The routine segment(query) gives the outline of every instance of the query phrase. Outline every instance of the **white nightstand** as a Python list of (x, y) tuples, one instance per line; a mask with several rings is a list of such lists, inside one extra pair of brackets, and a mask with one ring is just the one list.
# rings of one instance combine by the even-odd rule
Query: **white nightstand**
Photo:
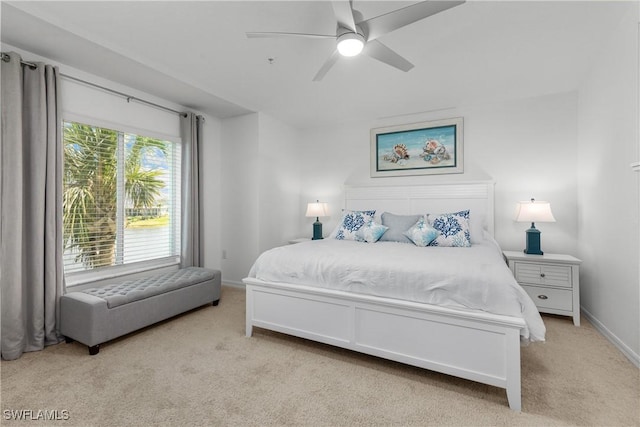
[(502, 251), (517, 281), (530, 296), (538, 308), (538, 312), (572, 316), (575, 327), (580, 325), (579, 269), (582, 261), (570, 255), (560, 254), (529, 255), (522, 252), (512, 251)]
[(294, 244), (303, 242), (312, 240), (310, 239), (312, 238), (295, 238), (297, 239), (292, 239), (287, 242), (290, 244)]

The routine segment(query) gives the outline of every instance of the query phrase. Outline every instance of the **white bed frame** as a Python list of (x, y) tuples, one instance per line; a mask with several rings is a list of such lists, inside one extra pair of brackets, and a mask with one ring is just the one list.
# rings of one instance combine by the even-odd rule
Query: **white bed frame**
[[(525, 325), (524, 319), (478, 312), (464, 311), (445, 307), (306, 286), (261, 281), (253, 278), (246, 278), (246, 335), (251, 337), (254, 326), (316, 341), (495, 386), (505, 388), (510, 409), (521, 411), (520, 348), (520, 331)], [(476, 181), (472, 182), (411, 186), (345, 186), (345, 209), (375, 209), (380, 213), (387, 211), (399, 214), (450, 212), (470, 208), (472, 217), (484, 217), (484, 228), (493, 235), (493, 182)]]

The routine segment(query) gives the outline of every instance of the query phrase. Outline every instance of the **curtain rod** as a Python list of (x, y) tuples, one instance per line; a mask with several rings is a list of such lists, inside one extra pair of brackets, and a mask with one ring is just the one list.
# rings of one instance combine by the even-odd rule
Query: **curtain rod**
[[(11, 58), (10, 55), (4, 52), (2, 52), (0, 53), (2, 61), (7, 62), (9, 62)], [(34, 63), (29, 62), (21, 60), (21, 64), (24, 65), (28, 66), (31, 68), (37, 68), (37, 65)]]
[(126, 98), (127, 102), (130, 102), (131, 100), (146, 104), (166, 111), (172, 112), (181, 116), (185, 117), (188, 115), (184, 112), (178, 111), (146, 100), (129, 95), (125, 93), (90, 82), (71, 76), (61, 73), (60, 72), (60, 76), (69, 80), (71, 80), (103, 90)]
[[(81, 83), (90, 86), (124, 97), (129, 102), (132, 100), (155, 107), (156, 108), (175, 113), (186, 118), (186, 113), (169, 108), (131, 95), (87, 81), (75, 77), (60, 73), (61, 77)], [(8, 53), (2, 52), (0, 53), (2, 61), (8, 62), (12, 59)], [(37, 64), (21, 60), (21, 64), (28, 66), (31, 68), (37, 68)]]

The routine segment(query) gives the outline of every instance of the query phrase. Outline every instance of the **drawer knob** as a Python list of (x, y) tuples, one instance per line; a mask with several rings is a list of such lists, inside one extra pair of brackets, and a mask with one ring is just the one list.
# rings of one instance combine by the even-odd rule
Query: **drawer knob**
[(542, 300), (545, 300), (549, 298), (545, 295), (538, 295), (538, 298)]
[(544, 272), (543, 274), (542, 272), (540, 275), (541, 278), (544, 278), (545, 276)]

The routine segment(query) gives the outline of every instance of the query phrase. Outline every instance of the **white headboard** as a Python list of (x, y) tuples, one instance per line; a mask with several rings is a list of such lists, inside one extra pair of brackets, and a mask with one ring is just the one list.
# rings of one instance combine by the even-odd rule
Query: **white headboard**
[(401, 215), (430, 213), (434, 214), (452, 212), (468, 209), (470, 210), (470, 222), (477, 224), (494, 236), (494, 181), (469, 181), (463, 182), (411, 185), (345, 185), (345, 209), (356, 210), (376, 209), (377, 217), (385, 211)]

